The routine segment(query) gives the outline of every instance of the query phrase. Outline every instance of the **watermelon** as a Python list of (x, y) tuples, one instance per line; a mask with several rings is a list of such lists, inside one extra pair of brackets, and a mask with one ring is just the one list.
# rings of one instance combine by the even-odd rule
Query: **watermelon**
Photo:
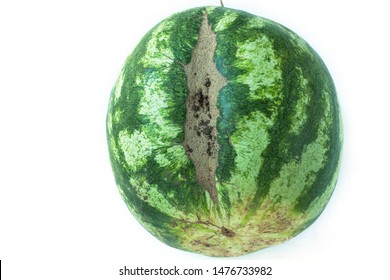
[(318, 54), (298, 35), (276, 22), (241, 11), (222, 7), (200, 7), (177, 13), (159, 23), (147, 33), (126, 60), (110, 96), (107, 118), (107, 138), (111, 164), (119, 192), (133, 215), (152, 235), (172, 247), (209, 256), (239, 256), (287, 241), (307, 228), (319, 217), (330, 199), (337, 180), (342, 144), (342, 126), (335, 87), (329, 72)]

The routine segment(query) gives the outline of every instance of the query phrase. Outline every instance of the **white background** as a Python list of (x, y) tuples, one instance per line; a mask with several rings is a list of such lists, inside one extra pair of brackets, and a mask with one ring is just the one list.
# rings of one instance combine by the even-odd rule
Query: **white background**
[(118, 276), (118, 270), (125, 265), (129, 267), (170, 267), (176, 264), (183, 268), (211, 267), (215, 265), (272, 265), (275, 275), (268, 279), (322, 279), (364, 276), (374, 279), (389, 279), (389, 239), (390, 163), (389, 103), (390, 57), (388, 6), (385, 1), (320, 1), (298, 0), (293, 1), (225, 0), (225, 6), (244, 10), (276, 21), (292, 29), (312, 45), (322, 57), (333, 76), (337, 87), (343, 115), (345, 134), (343, 163), (337, 188), (323, 215), (307, 230), (287, 243), (238, 258), (216, 259), (180, 251), (166, 246), (146, 232), (130, 214), (117, 191), (109, 162), (105, 136), (105, 118), (110, 92), (125, 59), (143, 35), (159, 21), (175, 12), (201, 5), (220, 5), (218, 0), (192, 1), (188, 0), (96, 1), (71, 0), (65, 1), (0, 1), (0, 253), (4, 279), (126, 279)]

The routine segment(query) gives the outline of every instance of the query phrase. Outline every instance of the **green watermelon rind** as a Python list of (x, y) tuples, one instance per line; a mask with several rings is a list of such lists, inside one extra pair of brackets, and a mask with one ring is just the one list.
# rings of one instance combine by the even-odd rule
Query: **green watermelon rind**
[[(111, 95), (107, 118), (107, 138), (112, 166), (118, 188), (129, 209), (140, 223), (152, 234), (172, 247), (212, 256), (234, 256), (248, 253), (283, 242), (300, 233), (317, 219), (330, 199), (336, 184), (342, 148), (342, 124), (335, 86), (324, 63), (316, 52), (299, 36), (277, 23), (245, 12), (221, 7), (199, 7), (176, 14), (161, 22), (146, 34), (126, 61)], [(214, 203), (209, 194), (197, 181), (193, 164), (186, 154), (183, 144), (186, 117), (187, 79), (183, 66), (189, 63), (198, 38), (200, 25), (205, 14), (216, 37), (217, 46), (214, 57), (216, 68), (229, 82), (218, 92), (218, 166), (216, 172), (216, 185), (219, 203)]]

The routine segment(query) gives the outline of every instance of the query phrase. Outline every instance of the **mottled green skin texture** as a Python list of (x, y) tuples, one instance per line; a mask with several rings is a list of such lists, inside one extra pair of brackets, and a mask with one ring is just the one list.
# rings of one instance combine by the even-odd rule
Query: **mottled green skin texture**
[[(176, 248), (212, 256), (238, 256), (286, 241), (304, 230), (317, 219), (328, 202), (336, 183), (340, 159), (342, 138), (340, 115), (334, 84), (323, 62), (310, 46), (293, 32), (274, 22), (240, 11), (220, 7), (194, 8), (177, 14), (162, 22), (148, 32), (126, 61), (111, 95), (107, 119), (108, 143), (112, 165), (119, 191), (131, 212), (148, 231), (165, 243)], [(214, 58), (217, 69), (229, 82), (218, 92), (218, 166), (215, 172), (218, 204), (211, 200), (209, 194), (197, 181), (194, 167), (183, 146), (186, 115), (186, 99), (188, 95), (187, 77), (183, 66), (189, 63), (197, 40), (202, 19), (206, 12), (217, 42)]]

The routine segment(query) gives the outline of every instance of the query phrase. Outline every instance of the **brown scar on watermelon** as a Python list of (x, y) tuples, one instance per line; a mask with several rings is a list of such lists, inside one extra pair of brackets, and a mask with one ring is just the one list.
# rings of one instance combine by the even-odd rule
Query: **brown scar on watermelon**
[(206, 12), (203, 18), (199, 33), (198, 41), (192, 53), (191, 62), (183, 66), (186, 74), (189, 93), (186, 103), (187, 112), (185, 126), (185, 136), (183, 144), (188, 155), (195, 167), (198, 183), (209, 193), (211, 198), (214, 203), (218, 203), (218, 196), (216, 186), (216, 170), (218, 166), (218, 154), (219, 146), (217, 140), (217, 119), (219, 115), (219, 110), (217, 106), (218, 93), (227, 83), (226, 78), (221, 75), (216, 66), (213, 59), (217, 43), (216, 36), (208, 22), (208, 16)]

